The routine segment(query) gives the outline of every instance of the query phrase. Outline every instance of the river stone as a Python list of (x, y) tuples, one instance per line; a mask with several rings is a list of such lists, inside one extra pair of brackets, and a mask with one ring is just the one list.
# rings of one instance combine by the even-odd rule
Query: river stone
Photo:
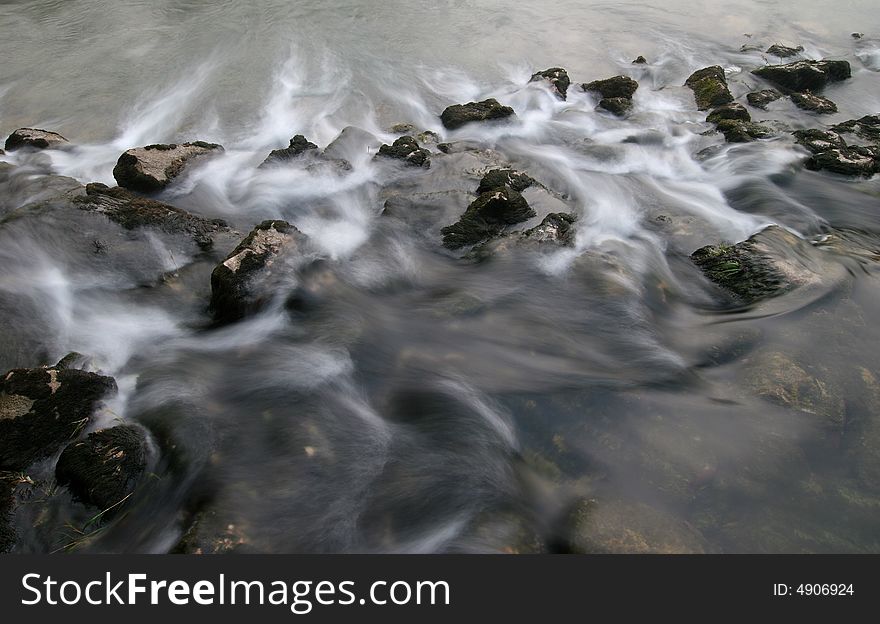
[(640, 55), (637, 58), (632, 61), (632, 64), (646, 64), (648, 63), (647, 59), (644, 56)]
[(504, 187), (483, 193), (471, 203), (458, 222), (442, 229), (444, 247), (457, 249), (467, 245), (476, 244), (501, 233), (506, 226), (528, 220), (537, 215), (520, 193), (508, 187)]
[(766, 51), (766, 53), (782, 58), (788, 58), (799, 54), (804, 51), (804, 46), (790, 47), (779, 44), (772, 44)]
[(377, 157), (394, 159), (402, 161), (407, 165), (426, 168), (430, 168), (430, 153), (427, 149), (420, 148), (415, 139), (411, 136), (404, 136), (395, 140), (392, 145), (383, 144), (379, 149)]
[(493, 98), (478, 102), (471, 102), (466, 104), (449, 106), (442, 113), (440, 117), (444, 127), (451, 130), (459, 128), (468, 123), (502, 119), (515, 115), (513, 108), (502, 105)]
[(730, 119), (724, 119), (716, 123), (716, 129), (724, 135), (726, 141), (732, 143), (742, 143), (770, 137), (773, 133), (770, 128), (761, 124)]
[(839, 133), (851, 133), (862, 139), (876, 144), (880, 144), (880, 114), (867, 115), (855, 120), (849, 120), (833, 126), (833, 130)]
[(722, 67), (715, 65), (698, 70), (691, 74), (684, 84), (693, 90), (696, 103), (699, 110), (704, 110), (726, 104), (733, 101)]
[(706, 120), (711, 123), (717, 123), (723, 120), (736, 120), (750, 122), (751, 116), (744, 106), (733, 101), (732, 103), (717, 107), (707, 116)]
[(583, 91), (594, 92), (598, 92), (602, 98), (632, 98), (638, 87), (638, 82), (628, 77), (622, 75), (618, 75), (607, 79), (593, 81), (582, 85)]
[(544, 243), (549, 242), (556, 243), (561, 245), (570, 246), (574, 244), (575, 229), (574, 225), (577, 219), (576, 215), (569, 213), (549, 213), (542, 221), (539, 225), (525, 231), (521, 235), (522, 242), (535, 243)]
[(260, 167), (272, 164), (285, 162), (294, 159), (307, 153), (312, 153), (318, 149), (317, 145), (308, 141), (303, 135), (295, 135), (290, 141), (288, 147), (271, 151), (265, 160), (261, 163)]
[(851, 67), (847, 61), (839, 60), (824, 60), (820, 61), (802, 60), (782, 65), (768, 65), (752, 70), (752, 73), (774, 84), (787, 93), (808, 91), (817, 92), (821, 90), (830, 82), (843, 80), (851, 77)]
[(612, 98), (604, 98), (599, 101), (597, 108), (605, 110), (617, 116), (623, 116), (631, 110), (633, 106), (633, 102), (630, 98), (620, 97), (616, 97)]
[(837, 132), (830, 130), (808, 129), (805, 129), (792, 132), (796, 143), (804, 147), (815, 154), (827, 151), (835, 148), (839, 149), (847, 147), (845, 141)]
[(841, 148), (833, 148), (813, 155), (805, 163), (805, 167), (812, 170), (826, 170), (843, 175), (857, 177), (870, 177), (876, 173), (880, 172), (880, 147), (848, 146)]
[(542, 81), (547, 81), (553, 89), (556, 95), (562, 100), (566, 100), (567, 94), (567, 90), (570, 85), (570, 79), (565, 69), (556, 67), (535, 73), (530, 77), (530, 82)]
[(77, 499), (103, 510), (113, 507), (132, 493), (153, 459), (154, 451), (146, 430), (139, 426), (131, 425), (121, 425), (91, 433), (85, 439), (69, 444), (61, 454), (55, 468), (56, 479), (59, 485), (66, 486)]
[(766, 110), (768, 105), (782, 97), (781, 93), (772, 89), (766, 89), (748, 93), (746, 97), (749, 104), (754, 107), (759, 109)]
[(181, 174), (189, 163), (204, 156), (222, 151), (222, 146), (215, 144), (198, 141), (184, 144), (158, 144), (130, 149), (122, 154), (113, 170), (113, 174), (119, 186), (140, 192), (155, 192), (164, 189), (170, 182)]
[(520, 193), (536, 183), (535, 180), (526, 174), (507, 168), (503, 169), (494, 169), (489, 171), (483, 176), (477, 189), (477, 195), (482, 194), (499, 188), (508, 187)]
[(170, 234), (184, 234), (189, 236), (203, 249), (210, 249), (214, 244), (213, 235), (222, 230), (228, 230), (224, 221), (217, 219), (211, 220), (200, 217), (168, 204), (136, 195), (121, 187), (109, 187), (100, 183), (86, 184), (86, 194), (73, 199), (74, 204), (84, 210), (92, 210), (105, 215), (112, 221), (129, 230), (141, 228), (155, 228)]
[(116, 384), (113, 378), (75, 369), (36, 368), (32, 369), (15, 369), (6, 373), (0, 382), (0, 471), (22, 471), (36, 461), (51, 456), (85, 427), (102, 400), (116, 391)]
[(20, 128), (9, 135), (5, 143), (5, 150), (12, 151), (27, 147), (39, 149), (48, 149), (57, 148), (69, 144), (68, 140), (60, 134), (46, 130), (31, 128)]
[(836, 113), (838, 109), (834, 102), (824, 97), (815, 95), (807, 91), (803, 93), (791, 93), (790, 98), (795, 105), (804, 110), (821, 114), (827, 114)]
[(248, 314), (256, 311), (266, 303), (267, 295), (259, 287), (260, 283), (269, 280), (273, 272), (273, 266), (282, 254), (300, 249), (307, 237), (289, 223), (281, 220), (266, 220), (256, 226), (226, 258), (223, 262), (216, 266), (211, 275), (212, 296), (210, 306), (216, 320), (220, 322), (230, 322), (241, 319)]

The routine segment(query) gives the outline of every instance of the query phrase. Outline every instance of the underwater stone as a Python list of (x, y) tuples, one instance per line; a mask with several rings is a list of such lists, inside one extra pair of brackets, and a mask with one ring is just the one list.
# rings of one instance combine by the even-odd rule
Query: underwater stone
[(782, 58), (788, 58), (796, 55), (804, 51), (804, 46), (790, 47), (779, 44), (772, 44), (766, 51), (766, 53)]

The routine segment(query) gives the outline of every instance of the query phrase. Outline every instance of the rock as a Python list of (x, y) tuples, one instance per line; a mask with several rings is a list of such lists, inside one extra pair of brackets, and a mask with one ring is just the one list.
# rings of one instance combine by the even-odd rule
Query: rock
[(685, 85), (693, 90), (696, 103), (699, 110), (705, 110), (732, 102), (733, 98), (729, 90), (723, 69), (716, 65), (697, 70), (686, 79)]
[(782, 58), (788, 58), (799, 54), (804, 51), (803, 46), (789, 47), (779, 44), (772, 44), (766, 51), (766, 53)]
[(443, 111), (440, 117), (444, 127), (451, 130), (459, 128), (468, 123), (502, 119), (512, 116), (516, 113), (511, 107), (501, 105), (496, 99), (492, 98), (479, 102), (471, 102), (466, 104), (449, 106)]
[(499, 188), (508, 187), (518, 192), (523, 191), (531, 186), (536, 184), (535, 180), (526, 174), (508, 168), (503, 169), (494, 169), (489, 171), (483, 176), (477, 189), (477, 194), (482, 194)]
[(271, 151), (265, 160), (261, 163), (260, 167), (275, 163), (285, 162), (303, 155), (303, 154), (316, 152), (319, 149), (317, 145), (308, 141), (303, 135), (295, 135), (290, 141), (288, 147)]
[(522, 233), (521, 238), (523, 242), (538, 243), (542, 243), (551, 242), (567, 246), (574, 245), (575, 230), (574, 225), (577, 219), (576, 215), (569, 213), (550, 213), (542, 220), (541, 224)]
[(808, 281), (802, 270), (788, 262), (785, 256), (779, 253), (779, 248), (788, 249), (795, 247), (800, 239), (778, 226), (771, 226), (740, 243), (733, 245), (726, 244), (705, 246), (692, 253), (691, 259), (703, 272), (707, 278), (730, 293), (738, 300), (747, 304), (782, 293), (804, 284)]
[(392, 145), (383, 144), (379, 149), (377, 157), (396, 159), (402, 161), (407, 165), (427, 168), (430, 167), (430, 153), (427, 149), (420, 148), (415, 139), (411, 136), (404, 136), (395, 140)]
[(28, 128), (20, 128), (9, 135), (5, 143), (5, 150), (10, 151), (14, 151), (25, 147), (29, 147), (37, 149), (50, 149), (62, 147), (69, 144), (68, 140), (59, 134), (54, 132), (40, 129)]
[(458, 222), (442, 229), (444, 246), (453, 249), (482, 242), (502, 232), (506, 226), (524, 221), (537, 215), (520, 193), (508, 187), (504, 187), (483, 193), (471, 203)]
[(839, 133), (851, 133), (862, 139), (876, 144), (880, 144), (880, 115), (877, 114), (873, 115), (867, 115), (855, 120), (849, 120), (833, 126), (833, 130)]
[(834, 102), (821, 96), (817, 96), (807, 91), (803, 93), (792, 93), (789, 98), (801, 109), (821, 114), (827, 114), (836, 113), (838, 109)]
[(856, 32), (854, 32), (850, 34), (853, 39), (860, 39), (865, 35), (862, 33)]
[(584, 91), (593, 92), (598, 92), (602, 98), (632, 98), (638, 87), (638, 82), (628, 77), (622, 75), (618, 75), (608, 79), (598, 80), (588, 83), (584, 83), (582, 87)]
[(409, 123), (399, 123), (394, 125), (390, 129), (391, 133), (406, 135), (411, 135), (416, 132), (416, 128), (413, 124)]
[(219, 231), (228, 229), (223, 220), (210, 220), (194, 215), (168, 204), (136, 195), (120, 187), (111, 187), (98, 183), (91, 183), (86, 186), (86, 194), (73, 199), (74, 204), (84, 210), (92, 210), (102, 213), (112, 221), (129, 230), (141, 228), (155, 228), (171, 234), (186, 234), (203, 249), (210, 249), (213, 245), (213, 234)]
[(792, 133), (795, 138), (795, 142), (816, 154), (835, 148), (839, 149), (847, 147), (845, 141), (837, 132), (829, 130), (805, 129), (803, 130), (798, 130)]
[(748, 93), (746, 97), (749, 104), (754, 107), (765, 110), (769, 104), (781, 98), (782, 94), (775, 90), (771, 89), (766, 89)]
[(365, 154), (377, 149), (381, 145), (381, 141), (368, 131), (354, 126), (347, 126), (340, 133), (323, 151), (323, 158), (328, 160), (343, 161), (347, 163), (355, 162), (361, 154)]
[(75, 369), (36, 368), (32, 369), (15, 369), (6, 373), (0, 383), (0, 471), (22, 471), (36, 461), (51, 456), (86, 427), (102, 400), (116, 391), (116, 384), (113, 378)]
[(227, 323), (238, 320), (262, 307), (271, 293), (260, 287), (273, 278), (273, 265), (280, 261), (283, 255), (301, 250), (307, 239), (297, 228), (282, 220), (266, 220), (255, 227), (212, 273), (211, 278), (212, 294), (210, 308), (216, 320)]
[(119, 186), (132, 190), (146, 193), (160, 191), (183, 172), (188, 163), (205, 156), (223, 150), (222, 146), (215, 144), (198, 141), (184, 144), (159, 144), (130, 149), (122, 154), (113, 170), (113, 174)]
[(707, 121), (716, 124), (723, 120), (736, 120), (750, 122), (752, 118), (744, 106), (738, 103), (733, 102), (716, 108), (707, 116)]
[(111, 509), (117, 510), (120, 503), (133, 492), (138, 482), (154, 459), (155, 452), (145, 429), (134, 425), (121, 425), (89, 434), (85, 439), (69, 444), (61, 454), (55, 468), (55, 473), (58, 484), (66, 486), (77, 499), (103, 510)]
[(615, 98), (604, 98), (600, 100), (597, 107), (612, 113), (617, 116), (623, 116), (632, 109), (633, 103), (631, 99), (622, 97), (617, 97)]
[(432, 131), (427, 130), (416, 134), (415, 138), (419, 143), (424, 144), (429, 144), (427, 143), (435, 144), (439, 142), (440, 138), (438, 134)]
[(600, 501), (593, 499), (584, 499), (575, 504), (566, 521), (566, 535), (564, 540), (570, 552), (581, 554), (662, 554), (706, 553), (708, 549), (707, 543), (699, 531), (681, 519), (645, 504), (618, 500)]
[(565, 69), (556, 67), (539, 72), (532, 75), (529, 82), (534, 82), (543, 80), (549, 82), (555, 93), (561, 100), (566, 100), (567, 94), (567, 90), (570, 85), (570, 79)]
[(752, 70), (752, 74), (756, 75), (774, 84), (787, 93), (808, 91), (815, 92), (821, 91), (829, 82), (840, 81), (851, 77), (851, 67), (847, 61), (837, 60), (825, 60), (819, 61), (803, 60), (781, 65), (769, 65)]
[(725, 119), (718, 122), (716, 125), (717, 130), (723, 134), (727, 142), (736, 143), (750, 142), (758, 139), (770, 137), (773, 133), (771, 129), (766, 126), (757, 123), (747, 122), (730, 119)]
[(636, 59), (632, 61), (632, 64), (647, 64), (648, 62), (644, 56), (640, 55), (636, 58)]
[(813, 170), (826, 170), (843, 175), (858, 177), (870, 177), (874, 174), (880, 172), (880, 148), (859, 146), (849, 146), (841, 148), (833, 148), (813, 155), (805, 163), (806, 168)]

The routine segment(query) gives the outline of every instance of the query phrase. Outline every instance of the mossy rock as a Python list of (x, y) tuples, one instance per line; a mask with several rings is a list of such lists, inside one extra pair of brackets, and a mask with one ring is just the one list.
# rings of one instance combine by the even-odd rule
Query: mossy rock
[(376, 158), (386, 158), (399, 160), (410, 166), (421, 167), (426, 168), (430, 167), (430, 153), (425, 149), (421, 148), (412, 136), (404, 136), (395, 140), (392, 145), (383, 144), (380, 148)]
[(605, 110), (619, 117), (625, 116), (633, 107), (632, 99), (621, 97), (615, 98), (604, 98), (599, 101), (597, 108), (600, 109)]
[(803, 93), (793, 93), (789, 96), (792, 101), (798, 108), (819, 114), (832, 114), (837, 112), (837, 105), (832, 101), (827, 98), (813, 94), (808, 91)]
[(814, 154), (822, 153), (831, 149), (842, 149), (847, 147), (846, 143), (838, 133), (832, 130), (808, 129), (802, 129), (792, 133), (796, 143), (804, 147)]
[(567, 99), (567, 91), (571, 83), (566, 69), (556, 67), (534, 73), (530, 79), (530, 82), (545, 81), (549, 83), (557, 97), (563, 100)]
[(782, 97), (781, 93), (772, 89), (766, 89), (748, 93), (746, 97), (749, 104), (754, 107), (759, 109), (766, 110), (768, 105)]
[(813, 155), (805, 163), (806, 168), (812, 170), (825, 170), (842, 175), (854, 177), (871, 177), (876, 173), (880, 172), (880, 148), (873, 146), (849, 146), (841, 148), (833, 148)]
[(501, 169), (493, 169), (489, 171), (483, 176), (477, 189), (477, 194), (482, 194), (497, 189), (507, 187), (520, 193), (526, 189), (536, 184), (535, 180), (526, 174), (509, 168), (503, 168)]
[(307, 140), (304, 135), (295, 135), (290, 141), (288, 147), (271, 151), (270, 153), (260, 166), (263, 167), (272, 164), (282, 163), (310, 153), (316, 153), (318, 149), (317, 145)]
[(751, 121), (751, 116), (745, 108), (741, 104), (733, 102), (716, 108), (708, 115), (706, 121), (717, 124), (723, 120), (735, 120), (749, 122)]
[(514, 109), (503, 105), (493, 98), (482, 101), (450, 106), (443, 111), (440, 117), (445, 128), (452, 130), (457, 129), (469, 123), (504, 119), (515, 115)]
[(852, 133), (861, 139), (867, 141), (876, 145), (880, 144), (880, 115), (877, 114), (873, 115), (867, 115), (855, 120), (849, 120), (835, 125), (831, 128), (836, 132), (844, 134)]
[(766, 51), (766, 53), (782, 58), (789, 58), (797, 55), (804, 51), (804, 46), (791, 47), (779, 44), (772, 44)]
[(637, 81), (625, 76), (619, 75), (608, 79), (598, 80), (581, 85), (584, 91), (593, 92), (598, 92), (602, 98), (620, 98), (631, 99), (638, 88), (639, 85)]
[(471, 203), (458, 222), (442, 229), (444, 246), (453, 249), (482, 242), (502, 232), (507, 226), (525, 221), (537, 215), (521, 194), (507, 186), (483, 193)]
[(724, 135), (726, 141), (732, 143), (743, 143), (771, 137), (774, 132), (769, 128), (761, 124), (731, 119), (723, 119), (716, 124), (716, 129)]
[(851, 77), (851, 67), (847, 61), (839, 60), (825, 60), (819, 61), (804, 60), (781, 65), (768, 65), (752, 70), (752, 74), (756, 75), (770, 82), (787, 93), (798, 92), (819, 92), (830, 82), (845, 80)]
[(724, 105), (732, 102), (733, 98), (729, 90), (723, 69), (716, 65), (697, 70), (686, 79), (685, 85), (692, 89), (698, 109), (703, 110)]

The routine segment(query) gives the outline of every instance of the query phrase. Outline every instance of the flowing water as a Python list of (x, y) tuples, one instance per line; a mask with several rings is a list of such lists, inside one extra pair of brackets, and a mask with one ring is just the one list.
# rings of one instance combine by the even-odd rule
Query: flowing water
[[(307, 310), (290, 311), (279, 301), (244, 321), (219, 328), (209, 322), (210, 272), (240, 237), (202, 254), (145, 233), (133, 244), (129, 264), (98, 262), (75, 225), (54, 218), (9, 220), (0, 227), (0, 369), (51, 363), (73, 350), (90, 356), (91, 367), (115, 377), (121, 389), (96, 426), (127, 420), (144, 423), (164, 446), (164, 458), (125, 512), (77, 546), (81, 551), (171, 551), (197, 516), (210, 544), (262, 552), (497, 552), (570, 549), (572, 506), (587, 499), (598, 510), (590, 532), (599, 549), (733, 552), (880, 551), (880, 332), (877, 327), (880, 184), (802, 170), (803, 152), (786, 136), (756, 144), (723, 144), (682, 84), (693, 70), (716, 63), (725, 67), (735, 98), (760, 86), (748, 70), (768, 61), (761, 51), (774, 42), (803, 45), (805, 57), (849, 59), (854, 77), (825, 91), (840, 111), (821, 120), (782, 102), (752, 115), (800, 129), (880, 112), (880, 23), (874, 2), (602, 2), (504, 3), (487, 0), (372, 2), (23, 0), (0, 2), (0, 132), (33, 126), (58, 131), (75, 144), (70, 150), (0, 156), (15, 167), (0, 186), (0, 216), (45, 197), (62, 177), (109, 184), (120, 152), (143, 144), (200, 139), (223, 144), (226, 149), (168, 188), (159, 198), (195, 213), (225, 220), (243, 236), (262, 219), (286, 219), (311, 238), (324, 262), (288, 282), (311, 293)], [(544, 186), (523, 193), (541, 217), (552, 211), (578, 215), (575, 247), (504, 254), (489, 262), (472, 263), (441, 247), (439, 228), (455, 221), (472, 198), (482, 170), (502, 163), (526, 171)], [(805, 244), (788, 252), (821, 267), (818, 283), (748, 308), (732, 307), (687, 259), (702, 245), (741, 241), (771, 224), (780, 224), (807, 241), (839, 229), (864, 253)], [(405, 170), (376, 163), (368, 134), (354, 132), (342, 149), (353, 168), (346, 176), (291, 167), (256, 169), (265, 156), (300, 132), (323, 148), (351, 125), (389, 143), (399, 121), (481, 149), (435, 157), (430, 171)], [(67, 546), (70, 530), (94, 514), (47, 481), (42, 507), (23, 505), (15, 515), (19, 551), (43, 553)], [(634, 113), (623, 121), (594, 111), (595, 98), (573, 85), (564, 103), (529, 76), (551, 66), (564, 66), (577, 84), (622, 73), (638, 79)], [(518, 111), (513, 123), (444, 130), (437, 115), (448, 105), (492, 96)], [(385, 201), (398, 196), (412, 202), (406, 219), (381, 215)], [(51, 476), (50, 462), (34, 468), (34, 478)], [(641, 53), (649, 65), (630, 64)]]

